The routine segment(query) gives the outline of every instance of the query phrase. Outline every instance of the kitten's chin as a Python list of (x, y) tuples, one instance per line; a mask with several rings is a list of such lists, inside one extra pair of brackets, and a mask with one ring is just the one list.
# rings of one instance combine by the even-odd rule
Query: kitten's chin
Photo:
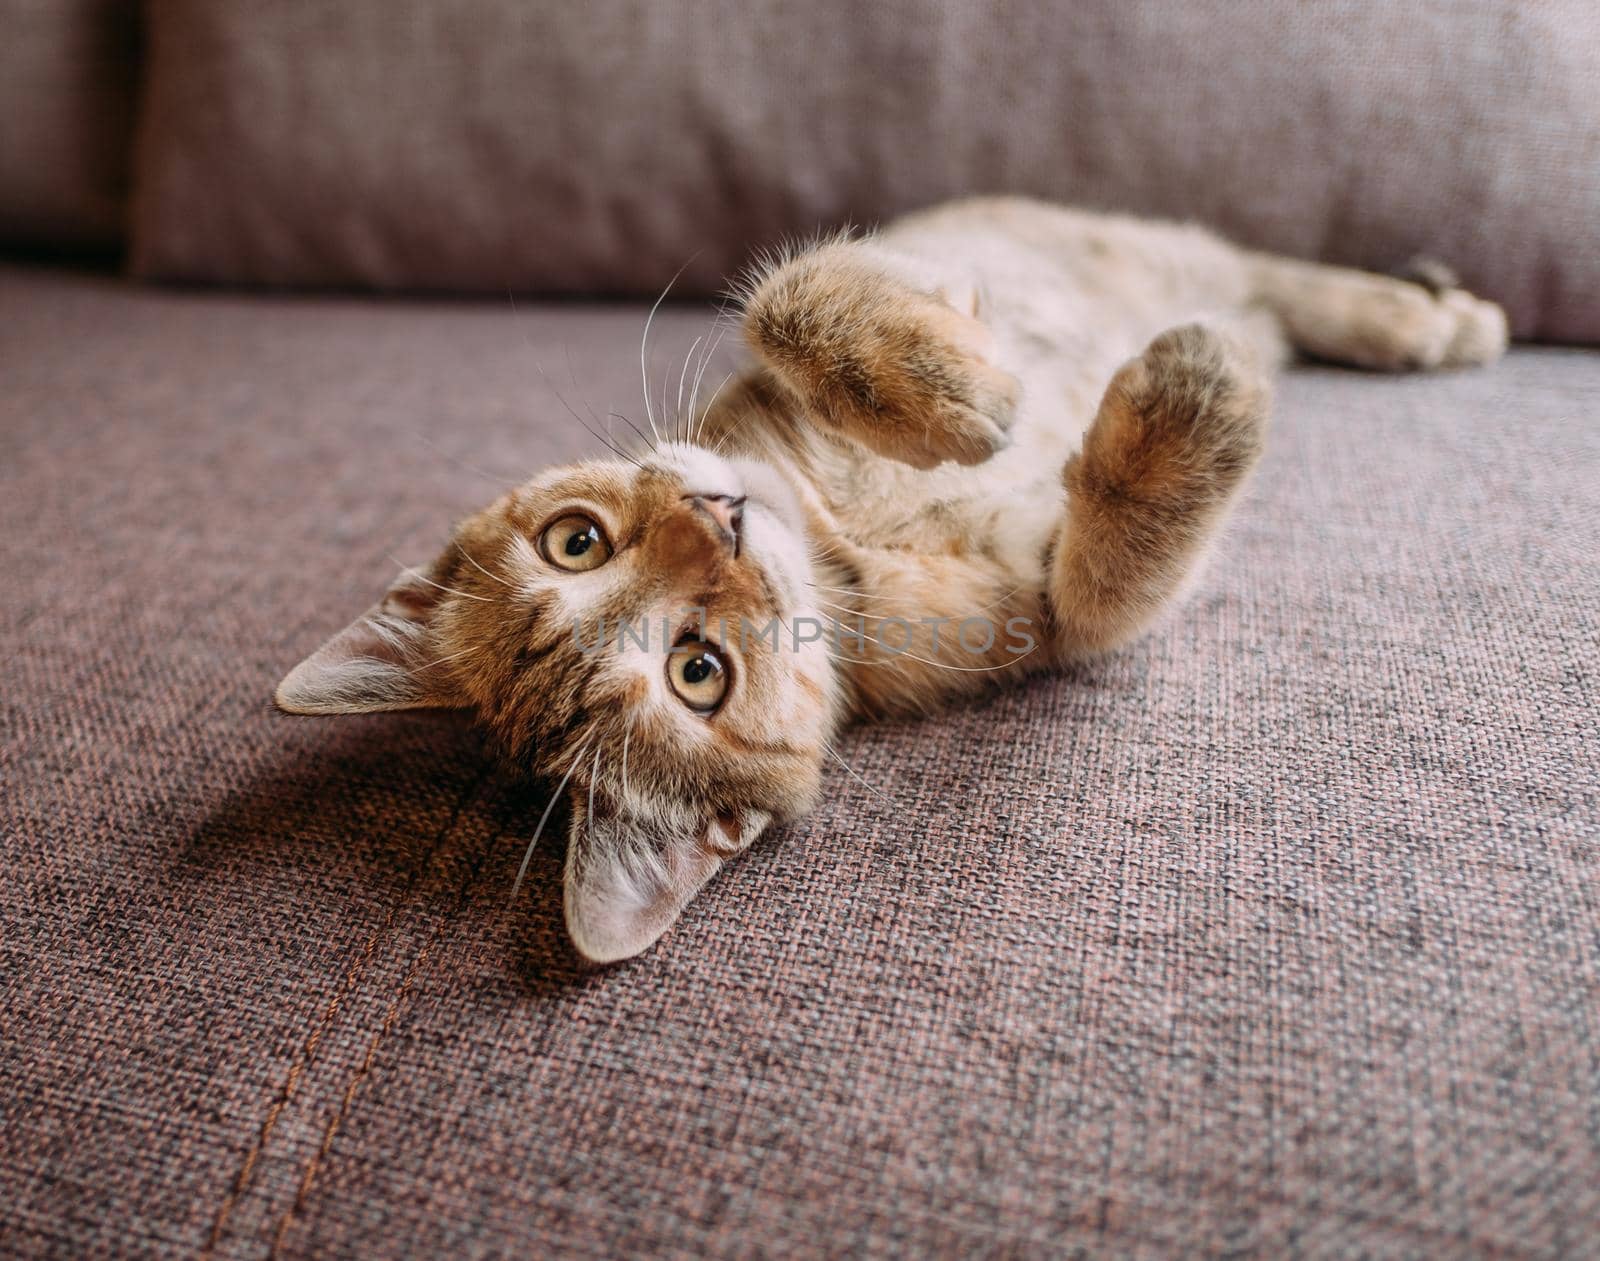
[(697, 448), (684, 463), (695, 465), (693, 473), (730, 493), (744, 496), (743, 545), (745, 557), (761, 569), (786, 615), (804, 602), (805, 588), (812, 576), (805, 515), (799, 496), (787, 478), (765, 461), (744, 457), (720, 457)]
[(743, 458), (733, 458), (727, 462), (737, 475), (744, 493), (749, 499), (767, 510), (803, 544), (805, 536), (805, 517), (799, 497), (788, 480), (770, 465), (758, 460)]
[(743, 550), (748, 560), (760, 568), (773, 592), (783, 607), (780, 613), (787, 615), (803, 602), (804, 588), (811, 578), (809, 556), (805, 536), (791, 526), (785, 517), (752, 492), (747, 498), (743, 529)]

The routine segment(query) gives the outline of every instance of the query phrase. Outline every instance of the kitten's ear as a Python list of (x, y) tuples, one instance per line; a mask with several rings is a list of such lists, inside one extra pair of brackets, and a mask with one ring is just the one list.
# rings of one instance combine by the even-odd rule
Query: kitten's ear
[[(437, 661), (438, 651), (432, 623), (445, 592), (433, 584), (445, 580), (434, 573), (405, 570), (381, 601), (303, 660), (279, 685), (274, 699), (282, 709), (295, 714), (346, 714), (421, 708), (453, 708), (465, 705)], [(430, 569), (437, 572), (445, 561), (442, 556)]]
[(635, 956), (654, 944), (674, 923), (686, 905), (727, 860), (748, 847), (768, 825), (772, 816), (754, 809), (713, 817), (696, 825), (688, 815), (675, 821), (644, 820), (616, 813), (604, 797), (594, 803), (594, 817), (586, 794), (575, 791), (564, 882), (565, 919), (570, 937), (579, 953), (592, 963), (610, 963)]

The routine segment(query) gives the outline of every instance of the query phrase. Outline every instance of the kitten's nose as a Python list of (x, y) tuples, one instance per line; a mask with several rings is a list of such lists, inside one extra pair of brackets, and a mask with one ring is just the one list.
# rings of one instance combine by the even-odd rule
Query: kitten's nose
[(727, 541), (737, 556), (739, 549), (742, 512), (747, 497), (717, 494), (689, 495), (694, 508), (710, 516), (721, 529)]

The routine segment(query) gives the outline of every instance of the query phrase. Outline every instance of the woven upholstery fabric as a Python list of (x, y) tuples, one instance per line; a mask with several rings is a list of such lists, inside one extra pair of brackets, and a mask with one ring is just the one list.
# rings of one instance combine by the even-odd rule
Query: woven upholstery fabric
[(0, 0), (0, 246), (101, 251), (122, 245), (124, 235), (137, 77), (139, 4), (134, 0)]
[[(11, 1256), (1067, 1256), (1574, 1256), (1600, 1240), (1600, 819), (1595, 646), (1600, 629), (1600, 355), (1521, 349), (1491, 372), (1385, 379), (1323, 369), (1289, 376), (1260, 478), (1193, 601), (1146, 640), (1098, 664), (930, 721), (852, 731), (839, 747), (878, 797), (835, 768), (816, 815), (769, 837), (719, 877), (657, 949), (609, 971), (579, 968), (560, 925), (560, 840), (543, 842), (515, 906), (507, 894), (546, 788), (502, 778), (463, 719), (419, 714), (319, 721), (276, 714), (268, 698), (281, 673), (370, 598), (507, 477), (594, 446), (549, 393), (537, 369), (602, 412), (636, 401), (640, 307), (407, 304), (139, 292), (104, 279), (0, 269), (0, 537), (5, 555), (0, 704), (0, 1254)], [(658, 375), (707, 323), (703, 309), (663, 309)]]
[(1386, 271), (1423, 252), (1455, 265), (1471, 288), (1506, 305), (1518, 336), (1600, 344), (1600, 7), (1591, 0), (1330, 0), (1094, 0), (1067, 5), (1044, 0), (709, 1), (691, 6), (591, 0), (580, 6), (510, 0), (344, 0), (336, 5), (246, 0), (159, 0), (151, 5), (149, 79), (138, 154), (133, 263), (140, 276), (275, 285), (652, 294), (686, 263), (680, 293), (714, 293), (754, 246), (850, 221), (865, 225), (962, 194), (1003, 192), (1205, 222), (1252, 246)]

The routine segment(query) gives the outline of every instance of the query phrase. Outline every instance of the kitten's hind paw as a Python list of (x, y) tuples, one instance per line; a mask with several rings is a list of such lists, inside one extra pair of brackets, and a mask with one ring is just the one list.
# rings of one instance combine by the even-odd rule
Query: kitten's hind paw
[(1509, 338), (1508, 322), (1504, 310), (1495, 303), (1478, 298), (1464, 290), (1456, 289), (1441, 295), (1438, 300), (1451, 315), (1453, 326), (1451, 337), (1439, 360), (1439, 366), (1448, 368), (1481, 366), (1496, 362), (1507, 349)]
[(1267, 426), (1269, 391), (1266, 378), (1246, 353), (1221, 334), (1198, 324), (1174, 328), (1156, 338), (1141, 356), (1124, 365), (1112, 379), (1080, 453), (1068, 463), (1064, 479), (1072, 490), (1171, 514), (1173, 522), (1226, 501), (1261, 455)]
[(1462, 288), (1454, 270), (1432, 257), (1418, 256), (1396, 271), (1395, 278), (1410, 287), (1399, 292), (1404, 299), (1393, 310), (1390, 330), (1393, 340), (1389, 363), (1380, 366), (1422, 368), (1448, 368), (1482, 366), (1496, 361), (1506, 350), (1509, 339), (1508, 320), (1501, 306), (1477, 297)]
[(1068, 490), (1068, 514), (1058, 537), (1050, 593), (1064, 656), (1080, 656), (1100, 652), (1124, 642), (1146, 624), (1192, 572), (1231, 501), (1262, 452), (1268, 412), (1267, 380), (1247, 346), (1212, 328), (1190, 324), (1164, 333), (1114, 375), (1079, 454), (1068, 460), (1062, 477)]
[(1413, 260), (1396, 276), (1382, 276), (1344, 268), (1262, 257), (1257, 264), (1258, 298), (1281, 320), (1294, 346), (1317, 359), (1373, 370), (1394, 372), (1477, 366), (1494, 362), (1507, 349), (1508, 322), (1502, 308), (1459, 287), (1453, 271), (1430, 259)]

